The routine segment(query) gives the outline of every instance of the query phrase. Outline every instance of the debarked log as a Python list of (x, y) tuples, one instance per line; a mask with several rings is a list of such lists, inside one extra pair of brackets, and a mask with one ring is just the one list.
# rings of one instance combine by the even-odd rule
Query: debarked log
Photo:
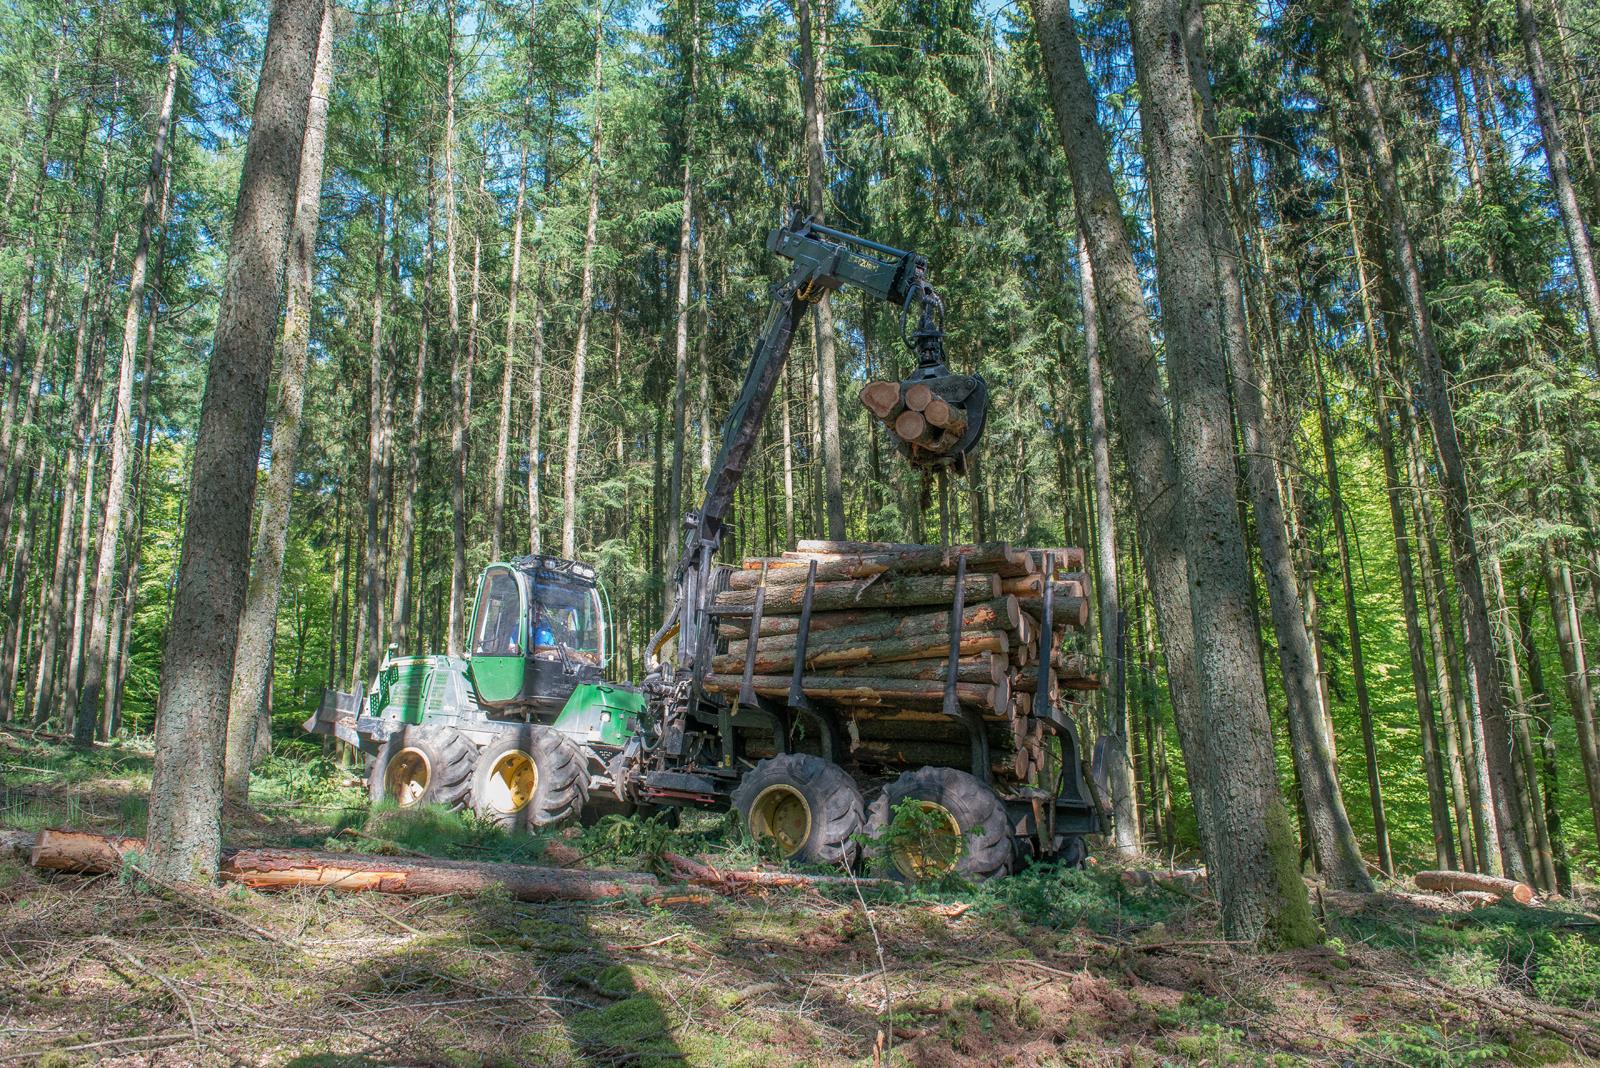
[[(943, 699), (945, 684), (936, 681), (845, 676), (804, 675), (801, 680), (802, 691), (809, 698), (857, 704), (917, 704), (936, 708)], [(1009, 688), (1006, 684), (992, 685), (959, 682), (955, 685), (956, 697), (961, 704), (989, 711), (1003, 711), (1009, 707)], [(761, 674), (752, 676), (751, 683), (757, 693), (763, 696), (783, 698), (789, 694), (790, 675)], [(731, 695), (739, 693), (743, 677), (738, 674), (713, 673), (704, 677), (706, 691)]]
[[(1081, 628), (1087, 625), (1089, 617), (1089, 604), (1086, 598), (1058, 590), (1052, 600), (1052, 622), (1058, 626), (1064, 625), (1076, 628)], [(1036, 621), (1043, 623), (1044, 596), (1025, 596), (1018, 598), (1019, 606)]]
[[(810, 620), (810, 642), (840, 642), (862, 638), (895, 638), (923, 634), (947, 634), (951, 613), (949, 608), (939, 611), (924, 608), (914, 613), (897, 613), (885, 611), (848, 612), (815, 613)], [(1009, 634), (1017, 633), (1025, 620), (1016, 598), (1002, 597), (965, 607), (962, 618), (962, 629), (1004, 630)], [(794, 615), (768, 616), (764, 614), (760, 627), (761, 643), (764, 648), (792, 647), (797, 641), (799, 618)], [(719, 635), (738, 641), (744, 639), (750, 630), (748, 620), (736, 619), (719, 626)]]
[[(819, 642), (807, 646), (805, 661), (807, 669), (839, 668), (872, 662), (913, 661), (947, 655), (950, 642), (947, 635), (931, 634), (889, 639), (862, 638), (839, 642)], [(796, 647), (793, 643), (771, 647), (764, 638), (757, 641), (753, 671), (762, 674), (789, 671), (794, 667)], [(962, 631), (959, 643), (959, 656), (973, 656), (984, 653), (1006, 654), (1010, 642), (1003, 631)], [(712, 671), (738, 673), (745, 671), (748, 642), (730, 643), (729, 652), (713, 657)]]
[[(878, 562), (899, 573), (954, 573), (958, 557), (966, 556), (968, 572), (993, 572), (1005, 577), (1017, 577), (1040, 569), (1035, 558), (1026, 551), (1011, 548), (1007, 542), (992, 542), (946, 546), (843, 540), (803, 539), (797, 542), (795, 550), (783, 553), (783, 559), (804, 561), (813, 558), (819, 560), (846, 557)], [(1077, 559), (1081, 568), (1082, 552), (1077, 549)]]
[[(955, 598), (956, 580), (952, 577), (937, 575), (880, 576), (863, 580), (817, 583), (813, 588), (812, 612), (827, 612), (857, 608), (910, 607), (951, 604)], [(804, 597), (804, 584), (766, 589), (763, 604), (764, 614), (794, 614), (800, 612)], [(965, 602), (972, 603), (991, 600), (999, 595), (999, 578), (991, 573), (966, 576), (963, 586)], [(754, 606), (756, 590), (729, 590), (716, 595), (716, 607), (750, 608)]]
[(1419, 889), (1438, 892), (1453, 892), (1472, 891), (1495, 894), (1502, 899), (1510, 898), (1522, 904), (1531, 904), (1535, 897), (1535, 890), (1527, 884), (1505, 878), (1451, 870), (1418, 871), (1413, 878)]

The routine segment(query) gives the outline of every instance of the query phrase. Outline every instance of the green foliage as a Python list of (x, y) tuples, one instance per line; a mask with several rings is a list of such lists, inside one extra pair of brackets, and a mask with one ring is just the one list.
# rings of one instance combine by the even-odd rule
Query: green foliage
[(1035, 864), (1008, 878), (990, 881), (978, 886), (971, 896), (980, 911), (995, 914), (1004, 911), (1029, 926), (1068, 930), (1081, 925), (1100, 933), (1117, 933), (1140, 928), (1151, 928), (1171, 920), (1190, 902), (1157, 888), (1125, 888), (1116, 872), (1064, 867), (1053, 864)]
[(1375, 1054), (1421, 1068), (1465, 1068), (1470, 1065), (1501, 1061), (1510, 1051), (1509, 1047), (1499, 1042), (1487, 1039), (1474, 1032), (1450, 1029), (1430, 1024), (1404, 1025), (1400, 1029), (1362, 1040), (1362, 1045)]
[(481, 819), (469, 811), (450, 811), (439, 806), (425, 805), (402, 809), (385, 801), (373, 807), (356, 833), (340, 832), (327, 840), (327, 848), (363, 853), (400, 855), (421, 854), (452, 859), (531, 863), (543, 856), (547, 843), (543, 836), (509, 833), (492, 821)]
[(1600, 1006), (1600, 946), (1592, 936), (1572, 935), (1553, 935), (1546, 940), (1538, 957), (1533, 976), (1533, 988), (1542, 1000), (1581, 1009), (1594, 1009)]

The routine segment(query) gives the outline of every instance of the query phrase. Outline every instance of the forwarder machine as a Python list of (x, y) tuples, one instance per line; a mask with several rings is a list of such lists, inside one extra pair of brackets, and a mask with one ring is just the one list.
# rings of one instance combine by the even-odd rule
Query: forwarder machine
[[(869, 822), (860, 782), (844, 770), (847, 754), (839, 717), (823, 703), (808, 701), (797, 682), (784, 702), (747, 691), (734, 702), (706, 692), (703, 681), (720, 646), (716, 623), (743, 610), (713, 606), (732, 569), (717, 563), (733, 501), (803, 316), (825, 295), (849, 285), (889, 304), (899, 311), (902, 338), (917, 360), (902, 389), (922, 383), (965, 414), (965, 431), (935, 451), (898, 443), (911, 465), (926, 471), (960, 473), (983, 431), (988, 391), (981, 377), (952, 374), (944, 362), (943, 302), (928, 281), (926, 258), (822, 225), (798, 214), (768, 235), (767, 250), (794, 263), (776, 288), (740, 392), (723, 425), (721, 448), (705, 484), (702, 507), (683, 516), (684, 547), (673, 574), (674, 601), (649, 646), (648, 671), (641, 687), (605, 681), (611, 661), (605, 589), (588, 563), (532, 555), (488, 565), (478, 582), (467, 657), (395, 655), (393, 646), (364, 695), (329, 692), (305, 729), (338, 737), (368, 755), (370, 796), (408, 806), (428, 803), (467, 808), (511, 828), (540, 828), (578, 817), (593, 793), (632, 809), (735, 808), (748, 828), (794, 860), (814, 863), (856, 859)], [(983, 724), (970, 725), (947, 684), (945, 712), (970, 726), (971, 769), (909, 769), (884, 795), (916, 802), (953, 841), (919, 848), (913, 864), (893, 855), (890, 875), (956, 870), (981, 877), (1005, 872), (1027, 857), (1081, 860), (1084, 836), (1100, 829), (1070, 715), (1049, 714), (1057, 772), (1049, 783), (1004, 796), (993, 789)], [(968, 827), (968, 810), (1005, 813), (1004, 859), (965, 857), (962, 842), (996, 838), (990, 827)], [(1051, 627), (1045, 623), (1039, 662), (1049, 664)], [(871, 822), (882, 823), (888, 806), (878, 804)]]

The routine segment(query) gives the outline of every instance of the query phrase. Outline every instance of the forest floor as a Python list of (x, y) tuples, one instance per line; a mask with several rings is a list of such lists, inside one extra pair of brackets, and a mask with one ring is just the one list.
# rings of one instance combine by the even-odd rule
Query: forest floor
[[(1600, 1043), (1600, 935), (1595, 900), (1475, 909), (1396, 890), (1369, 896), (1318, 894), (1329, 938), (1319, 949), (1260, 955), (1224, 943), (1210, 899), (1155, 887), (1129, 888), (1108, 865), (1076, 872), (1044, 867), (979, 887), (781, 889), (664, 908), (635, 902), (524, 904), (503, 896), (403, 898), (328, 891), (262, 894), (237, 887), (180, 897), (142, 885), (135, 875), (90, 879), (37, 873), (20, 861), (0, 860), (0, 1064), (117, 1064), (709, 1066), (738, 1065), (1343, 1065), (1592, 1064)], [(515, 838), (452, 813), (368, 811), (364, 794), (327, 762), (284, 755), (261, 769), (253, 812), (229, 814), (227, 841), (639, 869), (665, 849), (746, 867), (758, 859), (721, 818), (691, 821), (679, 829), (614, 818), (552, 838)], [(151, 756), (135, 742), (79, 754), (52, 740), (0, 730), (0, 829), (70, 826), (109, 833), (142, 833)]]

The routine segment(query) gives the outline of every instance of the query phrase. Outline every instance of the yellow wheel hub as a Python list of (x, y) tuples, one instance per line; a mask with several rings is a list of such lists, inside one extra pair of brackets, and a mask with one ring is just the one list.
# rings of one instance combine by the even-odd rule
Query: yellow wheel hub
[(431, 767), (427, 757), (422, 751), (414, 748), (406, 748), (392, 757), (389, 762), (385, 777), (386, 794), (395, 800), (400, 807), (410, 807), (420, 802), (427, 790), (431, 779)]
[(497, 758), (490, 769), (484, 802), (495, 812), (508, 815), (519, 812), (528, 805), (538, 788), (538, 769), (530, 755), (523, 750), (511, 750)]
[(794, 856), (803, 848), (811, 836), (812, 816), (810, 808), (803, 795), (791, 785), (775, 784), (763, 790), (752, 805), (749, 818), (749, 830), (756, 839), (769, 839), (775, 842), (785, 857)]
[(917, 881), (940, 878), (954, 870), (964, 851), (964, 836), (954, 815), (940, 804), (926, 800), (916, 800), (915, 825), (890, 846), (890, 859), (905, 878)]

